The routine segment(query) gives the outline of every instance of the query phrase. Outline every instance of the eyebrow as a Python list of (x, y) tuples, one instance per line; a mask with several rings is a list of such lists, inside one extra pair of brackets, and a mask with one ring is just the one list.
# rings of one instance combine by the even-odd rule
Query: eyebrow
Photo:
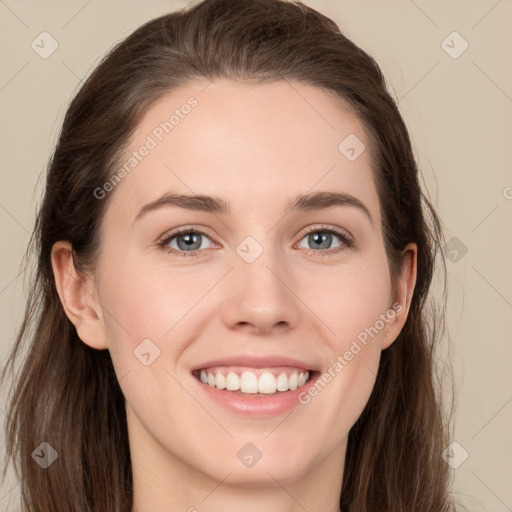
[[(135, 218), (134, 223), (150, 212), (165, 207), (178, 207), (190, 210), (199, 211), (216, 214), (230, 214), (230, 208), (228, 203), (219, 197), (199, 194), (180, 194), (168, 192), (157, 199), (141, 207)], [(298, 210), (303, 211), (320, 210), (329, 208), (335, 206), (349, 206), (357, 208), (364, 213), (373, 225), (373, 219), (368, 208), (364, 204), (361, 200), (349, 194), (341, 192), (332, 192), (323, 191), (319, 192), (304, 194), (300, 194), (290, 201), (287, 206), (291, 212)]]

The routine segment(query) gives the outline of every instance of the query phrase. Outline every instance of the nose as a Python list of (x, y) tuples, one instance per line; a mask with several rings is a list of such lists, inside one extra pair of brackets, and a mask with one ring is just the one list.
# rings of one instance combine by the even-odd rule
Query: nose
[(235, 269), (230, 274), (230, 279), (225, 293), (226, 297), (222, 311), (224, 323), (229, 328), (253, 334), (269, 334), (273, 332), (283, 332), (295, 328), (299, 319), (299, 299), (293, 291), (294, 287), (293, 279), (284, 262), (272, 255), (266, 249), (253, 263), (247, 263), (235, 253)]

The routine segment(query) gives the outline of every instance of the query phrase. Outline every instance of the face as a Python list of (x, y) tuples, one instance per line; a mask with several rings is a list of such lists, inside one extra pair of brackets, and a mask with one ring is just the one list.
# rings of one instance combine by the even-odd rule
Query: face
[[(155, 471), (214, 478), (230, 473), (230, 482), (258, 484), (276, 479), (284, 485), (322, 468), (340, 476), (349, 430), (363, 411), (374, 385), (381, 351), (393, 341), (403, 324), (404, 304), (393, 294), (381, 228), (379, 198), (372, 175), (370, 142), (359, 120), (331, 94), (303, 83), (282, 81), (261, 85), (220, 80), (210, 83), (195, 82), (162, 98), (144, 115), (119, 165), (118, 179), (95, 192), (99, 200), (110, 200), (101, 228), (102, 247), (93, 279), (98, 315), (96, 336), (80, 333), (83, 341), (96, 348), (108, 348), (125, 398), (134, 469), (150, 457)], [(211, 196), (210, 200), (177, 199), (178, 195)]]

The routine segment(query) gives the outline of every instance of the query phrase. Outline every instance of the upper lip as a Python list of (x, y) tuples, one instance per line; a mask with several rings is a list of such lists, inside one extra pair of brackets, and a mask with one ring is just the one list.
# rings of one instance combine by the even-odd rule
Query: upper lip
[(241, 355), (231, 356), (207, 361), (196, 366), (191, 370), (193, 371), (221, 366), (242, 366), (254, 368), (265, 368), (283, 366), (288, 366), (300, 369), (309, 370), (317, 370), (311, 364), (297, 359), (279, 355), (269, 356), (259, 356), (243, 354)]

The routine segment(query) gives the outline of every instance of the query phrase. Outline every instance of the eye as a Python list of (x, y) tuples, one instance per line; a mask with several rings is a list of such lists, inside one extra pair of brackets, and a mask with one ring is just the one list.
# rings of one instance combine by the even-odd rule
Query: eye
[[(182, 228), (166, 234), (163, 237), (157, 244), (159, 248), (177, 256), (184, 257), (189, 257), (196, 256), (204, 249), (211, 248), (213, 243), (208, 235), (204, 231), (188, 228)], [(315, 226), (306, 233), (298, 244), (299, 248), (305, 248), (301, 244), (304, 239), (314, 248), (306, 252), (316, 255), (329, 256), (347, 249), (353, 247), (354, 241), (348, 233), (340, 231), (324, 226)], [(323, 250), (326, 249), (331, 249), (332, 243), (337, 238), (340, 242), (331, 250)], [(212, 244), (205, 247), (204, 242), (208, 239)]]
[(158, 246), (162, 249), (179, 256), (194, 256), (199, 251), (206, 248), (203, 243), (206, 238), (211, 241), (209, 238), (204, 232), (187, 228), (175, 231), (169, 234), (166, 234), (164, 239), (158, 242)]
[[(334, 253), (338, 253), (348, 248), (352, 247), (354, 243), (352, 238), (347, 233), (323, 226), (316, 226), (309, 230), (299, 243), (299, 247), (304, 248), (301, 244), (302, 240), (305, 240), (314, 248), (307, 252), (311, 251), (322, 256), (328, 256)], [(327, 251), (323, 249), (330, 249), (333, 242), (333, 234), (335, 239), (338, 238), (341, 242), (336, 245), (333, 250)], [(322, 249), (319, 251), (313, 249)]]

